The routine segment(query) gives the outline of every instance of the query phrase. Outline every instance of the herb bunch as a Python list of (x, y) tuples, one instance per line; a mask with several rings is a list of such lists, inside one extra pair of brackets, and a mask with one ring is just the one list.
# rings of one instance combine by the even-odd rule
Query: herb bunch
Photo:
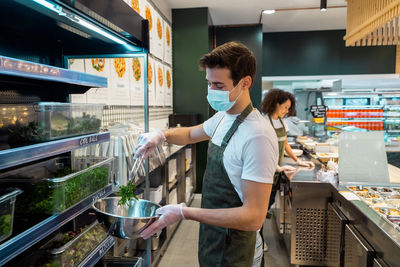
[(130, 203), (129, 202), (134, 199), (138, 200), (137, 196), (133, 193), (136, 188), (135, 184), (132, 183), (132, 181), (129, 181), (126, 186), (122, 185), (121, 187), (120, 185), (120, 194), (121, 198), (118, 202), (118, 205), (123, 206), (127, 204), (129, 207), (130, 205)]

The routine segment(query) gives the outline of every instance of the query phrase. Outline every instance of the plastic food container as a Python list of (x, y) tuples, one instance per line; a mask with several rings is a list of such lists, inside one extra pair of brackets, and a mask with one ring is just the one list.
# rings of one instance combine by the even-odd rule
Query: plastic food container
[[(46, 102), (40, 102), (35, 104), (13, 105), (0, 105), (0, 135), (2, 140), (7, 140), (9, 147), (16, 147), (74, 136), (99, 132), (101, 124), (102, 114), (104, 105), (100, 104), (82, 104), (68, 103)], [(3, 145), (3, 149), (8, 148)]]
[(128, 257), (130, 258), (122, 257), (110, 256), (106, 256), (102, 258), (103, 267), (143, 267), (144, 265), (143, 258), (139, 257)]
[(58, 157), (4, 173), (0, 177), (0, 185), (14, 186), (24, 190), (23, 198), (17, 204), (17, 208), (18, 214), (38, 214), (47, 215), (61, 212), (65, 210), (110, 184), (110, 177), (111, 165), (113, 158), (105, 158), (89, 157)]
[(16, 200), (16, 196), (23, 192), (22, 191), (18, 189), (0, 189), (0, 242), (1, 242), (11, 236), (13, 228), (14, 209), (14, 205)]
[(108, 236), (107, 231), (104, 226), (96, 221), (82, 232), (77, 235), (71, 240), (66, 243), (64, 242), (70, 237), (71, 233), (61, 234), (56, 236), (44, 245), (41, 249), (45, 250), (46, 258), (45, 263), (40, 266), (53, 267), (73, 267), (79, 265), (90, 253), (96, 247)]

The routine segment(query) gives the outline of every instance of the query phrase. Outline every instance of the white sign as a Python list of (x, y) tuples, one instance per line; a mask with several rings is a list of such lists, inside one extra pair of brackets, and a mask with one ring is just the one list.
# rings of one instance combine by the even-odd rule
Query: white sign
[(130, 99), (129, 80), (130, 72), (131, 68), (128, 67), (128, 58), (112, 58), (110, 60), (111, 66), (111, 70), (109, 86), (109, 98), (110, 96), (109, 105), (130, 105)]
[[(109, 85), (110, 85), (110, 59), (102, 58), (95, 58), (93, 59), (85, 59), (85, 72), (89, 74), (97, 75), (99, 76), (106, 77)], [(86, 92), (87, 98), (87, 103), (94, 103), (109, 104), (109, 92), (108, 88), (92, 88)]]
[(171, 27), (168, 23), (164, 22), (164, 61), (169, 64), (172, 64), (172, 32)]
[(129, 68), (131, 69), (130, 82), (130, 105), (141, 106), (145, 105), (144, 104), (144, 68), (143, 70), (144, 64), (144, 58), (142, 57), (133, 57), (135, 58), (130, 58), (128, 61)]
[(173, 85), (172, 74), (172, 70), (169, 66), (165, 66), (165, 79), (164, 98), (164, 102), (165, 106), (172, 106), (173, 102)]
[(164, 106), (164, 90), (165, 82), (164, 71), (164, 67), (162, 63), (158, 61), (157, 60), (155, 64), (156, 72), (156, 105), (159, 106)]
[(155, 61), (150, 55), (148, 58), (148, 88), (149, 104), (150, 106), (154, 106), (156, 104), (155, 99), (155, 85), (156, 81), (155, 76)]

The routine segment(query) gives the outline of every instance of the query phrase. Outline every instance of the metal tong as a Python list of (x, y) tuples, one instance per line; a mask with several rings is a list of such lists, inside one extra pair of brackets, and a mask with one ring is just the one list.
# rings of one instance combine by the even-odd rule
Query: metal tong
[(133, 159), (134, 161), (133, 166), (129, 171), (128, 182), (130, 181), (137, 176), (139, 169), (144, 158), (144, 154), (140, 155), (142, 156), (136, 157), (136, 155)]

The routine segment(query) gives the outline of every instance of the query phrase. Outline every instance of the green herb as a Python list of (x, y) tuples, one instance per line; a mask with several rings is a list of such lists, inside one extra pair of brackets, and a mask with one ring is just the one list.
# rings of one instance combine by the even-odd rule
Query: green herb
[(138, 200), (137, 196), (134, 193), (135, 188), (136, 190), (136, 186), (131, 182), (133, 181), (129, 181), (126, 186), (122, 185), (121, 187), (120, 185), (120, 192), (121, 198), (118, 202), (118, 206), (119, 205), (123, 206), (127, 204), (129, 207), (130, 205), (130, 203), (129, 202), (134, 199)]
[[(71, 178), (64, 182), (53, 182), (46, 180), (44, 180), (31, 187), (30, 190), (26, 190), (25, 196), (22, 200), (17, 202), (17, 207), (19, 211), (26, 212), (32, 214), (51, 214), (63, 211), (94, 193), (100, 189), (105, 187), (109, 182), (108, 178), (109, 174), (109, 166), (99, 166), (101, 167), (94, 168), (76, 176)], [(64, 176), (74, 172), (68, 168), (62, 168), (55, 173), (55, 176), (60, 177), (56, 174), (65, 174)]]
[(45, 141), (63, 138), (65, 137), (77, 135), (93, 133), (99, 131), (101, 124), (101, 120), (96, 117), (97, 116), (86, 114), (84, 111), (82, 117), (72, 118), (62, 117), (56, 113), (52, 115), (51, 121), (50, 125), (46, 124), (39, 126), (38, 122), (32, 121), (26, 125), (22, 124), (17, 120), (15, 124), (11, 124), (1, 127), (0, 132), (8, 134), (8, 144), (12, 147), (18, 147), (38, 143)]
[(11, 222), (12, 218), (11, 214), (8, 214), (0, 216), (0, 238), (3, 238), (1, 237), (6, 236), (10, 233), (11, 229)]

